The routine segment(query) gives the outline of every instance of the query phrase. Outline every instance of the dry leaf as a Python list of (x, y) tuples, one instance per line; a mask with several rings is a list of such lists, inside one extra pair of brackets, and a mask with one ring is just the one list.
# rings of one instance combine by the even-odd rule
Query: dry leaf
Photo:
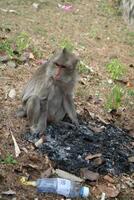
[(80, 171), (81, 177), (85, 179), (86, 180), (94, 181), (98, 180), (99, 176), (99, 173), (94, 172), (89, 170), (86, 168), (82, 168)]
[(85, 160), (89, 160), (99, 157), (101, 157), (103, 155), (100, 153), (96, 154), (93, 154), (95, 155), (90, 154), (85, 157)]
[(34, 57), (33, 53), (30, 52), (29, 55), (29, 59), (34, 59)]
[(109, 183), (108, 185), (102, 183), (102, 184), (97, 186), (97, 188), (102, 194), (102, 192), (106, 193), (106, 197), (117, 197), (120, 192), (120, 189), (118, 188), (114, 185)]
[(104, 131), (105, 127), (103, 126), (99, 127), (95, 127), (91, 126), (89, 128), (96, 133), (102, 133), (100, 132)]
[(111, 183), (114, 183), (114, 179), (109, 176), (110, 175), (105, 175), (103, 178), (107, 181)]
[(132, 86), (133, 88), (133, 84), (130, 82), (128, 82), (127, 85), (127, 87), (131, 88)]
[(28, 164), (27, 166), (32, 168), (35, 169), (39, 169), (39, 166), (35, 164)]
[(47, 178), (51, 176), (52, 174), (52, 172), (53, 168), (51, 167), (49, 168), (42, 173), (41, 176), (43, 178)]

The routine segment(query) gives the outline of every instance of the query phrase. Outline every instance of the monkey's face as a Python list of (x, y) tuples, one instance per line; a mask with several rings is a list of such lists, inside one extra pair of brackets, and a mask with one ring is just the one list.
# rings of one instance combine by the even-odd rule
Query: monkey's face
[(54, 79), (57, 81), (61, 81), (66, 83), (70, 81), (73, 77), (73, 76), (76, 71), (76, 66), (78, 62), (78, 59), (75, 54), (68, 52), (67, 49), (64, 48), (61, 52), (54, 60)]

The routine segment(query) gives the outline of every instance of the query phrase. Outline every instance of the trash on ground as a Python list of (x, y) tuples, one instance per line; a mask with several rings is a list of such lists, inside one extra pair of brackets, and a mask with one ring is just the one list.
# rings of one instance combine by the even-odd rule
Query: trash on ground
[(26, 181), (28, 180), (24, 177), (22, 177), (21, 180), (20, 180), (23, 185), (27, 186), (29, 185), (34, 186), (36, 187), (38, 192), (43, 193), (53, 193), (65, 196), (65, 197), (74, 198), (78, 197), (85, 198), (89, 196), (90, 194), (89, 188), (84, 186), (81, 186), (80, 183), (72, 181), (67, 179), (57, 178), (50, 178), (38, 179), (35, 181)]
[(58, 4), (58, 7), (66, 11), (71, 11), (73, 7), (72, 5), (64, 5)]

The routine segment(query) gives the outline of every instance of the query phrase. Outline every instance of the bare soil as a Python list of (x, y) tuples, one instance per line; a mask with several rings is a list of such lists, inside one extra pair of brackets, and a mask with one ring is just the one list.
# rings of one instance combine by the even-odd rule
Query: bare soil
[[(70, 1), (70, 4), (73, 5), (73, 9), (69, 11), (65, 11), (58, 7), (58, 3), (64, 4), (64, 1), (56, 0), (57, 1), (44, 0), (36, 1), (39, 5), (39, 9), (35, 9), (32, 5), (35, 1), (31, 0), (28, 1), (24, 0), (0, 0), (0, 8), (14, 10), (18, 13), (10, 12), (6, 12), (0, 9), (0, 43), (5, 37), (10, 38), (14, 37), (19, 33), (23, 31), (28, 34), (34, 47), (38, 49), (42, 54), (41, 59), (45, 60), (51, 55), (54, 50), (58, 48), (62, 40), (67, 39), (73, 44), (75, 51), (79, 54), (82, 61), (91, 67), (94, 71), (87, 75), (81, 74), (81, 79), (76, 90), (76, 96), (75, 100), (78, 113), (84, 113), (93, 117), (99, 117), (101, 120), (116, 124), (120, 128), (127, 130), (129, 135), (134, 136), (134, 96), (129, 96), (123, 99), (122, 103), (116, 114), (108, 113), (105, 108), (106, 96), (109, 93), (110, 87), (108, 82), (110, 78), (105, 66), (108, 61), (112, 58), (118, 58), (125, 66), (126, 72), (122, 80), (127, 80), (128, 84), (121, 86), (125, 89), (130, 88), (134, 90), (134, 34), (132, 27), (128, 27), (124, 22), (122, 18), (114, 7), (114, 1), (110, 0), (106, 0), (100, 1), (96, 0), (92, 1), (86, 0)], [(63, 198), (56, 195), (45, 195), (37, 194), (35, 189), (29, 186), (25, 186), (20, 183), (21, 176), (25, 176), (29, 177), (33, 180), (42, 176), (42, 174), (51, 164), (46, 155), (42, 155), (38, 154), (32, 144), (23, 140), (21, 136), (27, 123), (26, 119), (20, 119), (16, 118), (15, 113), (18, 107), (21, 103), (21, 95), (22, 89), (27, 81), (39, 66), (40, 59), (35, 56), (31, 61), (25, 64), (19, 64), (17, 68), (13, 68), (1, 63), (0, 66), (0, 116), (0, 158), (5, 158), (11, 154), (15, 157), (14, 145), (12, 140), (11, 133), (13, 133), (21, 150), (20, 156), (16, 159), (18, 164), (0, 164), (0, 192), (7, 191), (11, 189), (16, 192), (16, 199), (20, 200), (29, 199), (60, 199)], [(125, 188), (121, 187), (121, 191), (119, 195), (112, 199), (125, 200), (132, 200), (134, 195), (133, 188), (126, 184)], [(124, 177), (128, 180), (133, 178), (133, 173), (114, 177), (116, 185), (121, 184)], [(101, 199), (95, 190), (98, 181), (89, 187), (91, 187), (93, 199)], [(9, 92), (13, 87), (16, 91), (16, 96), (13, 100), (8, 96)], [(0, 196), (0, 199), (13, 199), (13, 196)], [(100, 183), (104, 182), (102, 176)]]

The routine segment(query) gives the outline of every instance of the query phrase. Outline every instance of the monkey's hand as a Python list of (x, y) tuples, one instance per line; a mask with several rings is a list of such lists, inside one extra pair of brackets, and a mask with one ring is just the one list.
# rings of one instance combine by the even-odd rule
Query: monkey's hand
[(76, 128), (79, 128), (79, 124), (78, 119), (74, 119), (76, 120), (73, 120), (73, 122)]

